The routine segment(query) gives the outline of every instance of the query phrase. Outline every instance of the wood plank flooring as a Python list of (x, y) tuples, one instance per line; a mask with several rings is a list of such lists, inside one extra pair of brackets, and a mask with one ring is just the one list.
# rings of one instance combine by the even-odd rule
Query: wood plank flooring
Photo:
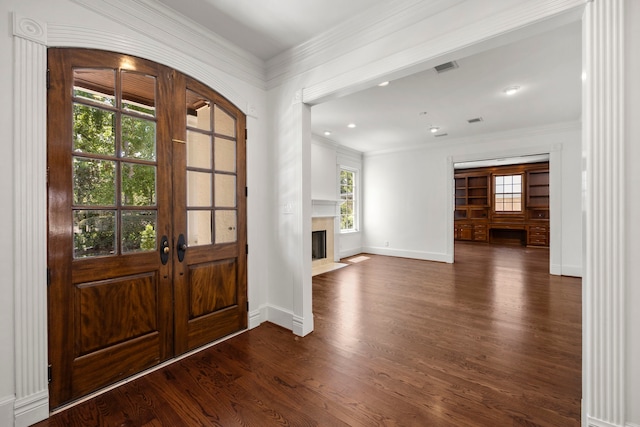
[(490, 426), (579, 426), (580, 420), (581, 374), (581, 279), (548, 275), (549, 253), (546, 249), (466, 243), (456, 243), (456, 261), (454, 265), (371, 255), (357, 263), (313, 278), (315, 329), (308, 337), (298, 338), (289, 331), (268, 323), (50, 417), (36, 426)]

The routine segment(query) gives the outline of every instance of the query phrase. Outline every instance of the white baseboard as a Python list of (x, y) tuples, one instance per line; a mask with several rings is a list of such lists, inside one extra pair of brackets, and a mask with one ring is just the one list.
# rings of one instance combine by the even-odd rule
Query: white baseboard
[(357, 255), (363, 252), (362, 247), (357, 247), (359, 248), (355, 248), (344, 250), (339, 252), (339, 255), (340, 259)]
[(15, 399), (13, 395), (0, 398), (0, 426), (13, 426), (14, 420), (14, 403)]
[(293, 325), (292, 332), (296, 335), (302, 337), (306, 336), (313, 331), (313, 317), (309, 323), (305, 324), (305, 319), (294, 315), (293, 318)]
[(562, 275), (565, 276), (579, 277), (580, 279), (582, 276), (582, 268), (581, 266), (569, 265), (563, 265), (562, 268)]
[(394, 249), (386, 247), (372, 247), (363, 247), (361, 251), (372, 254), (416, 259), (439, 262), (449, 263), (453, 262), (452, 256), (445, 253), (433, 253), (420, 251), (406, 250)]
[[(625, 427), (625, 425), (620, 424), (616, 424), (610, 423), (606, 421), (600, 420), (593, 417), (587, 416), (587, 426), (590, 427)], [(633, 427), (633, 425), (631, 424), (626, 424), (626, 427)]]
[(265, 320), (275, 324), (282, 327), (293, 331), (293, 313), (290, 311), (283, 308), (271, 305), (268, 305), (265, 307), (266, 311), (266, 318)]
[(15, 418), (14, 427), (27, 427), (40, 421), (47, 419), (49, 416), (49, 409), (48, 390), (44, 390), (21, 399), (16, 399), (14, 403), (14, 414)]
[(266, 317), (266, 308), (263, 306), (255, 310), (253, 310), (248, 313), (248, 329), (252, 329), (257, 327), (263, 322)]

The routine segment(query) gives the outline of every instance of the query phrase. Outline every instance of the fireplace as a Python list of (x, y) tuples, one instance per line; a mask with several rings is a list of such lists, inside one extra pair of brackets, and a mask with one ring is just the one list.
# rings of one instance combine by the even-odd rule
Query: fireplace
[(335, 228), (334, 225), (335, 217), (317, 217), (312, 219), (311, 242), (311, 249), (312, 267), (317, 267), (326, 264), (330, 264), (335, 262), (334, 257), (335, 252), (334, 247), (335, 239), (334, 232)]
[(312, 260), (318, 260), (326, 258), (326, 230), (319, 231), (312, 231)]

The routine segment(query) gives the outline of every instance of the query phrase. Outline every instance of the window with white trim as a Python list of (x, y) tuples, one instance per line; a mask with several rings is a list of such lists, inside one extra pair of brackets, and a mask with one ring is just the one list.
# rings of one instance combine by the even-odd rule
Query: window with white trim
[(522, 212), (522, 174), (515, 174), (513, 175), (495, 175), (494, 202), (494, 212)]
[(340, 228), (341, 232), (353, 232), (358, 230), (358, 219), (357, 214), (358, 210), (357, 189), (357, 171), (352, 169), (342, 168), (340, 170)]

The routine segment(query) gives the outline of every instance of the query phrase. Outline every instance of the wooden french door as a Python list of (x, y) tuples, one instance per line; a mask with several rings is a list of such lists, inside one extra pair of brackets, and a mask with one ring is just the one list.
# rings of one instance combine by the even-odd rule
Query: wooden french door
[(246, 269), (245, 116), (223, 97), (201, 83), (163, 65), (125, 55), (101, 51), (77, 49), (49, 49), (48, 138), (48, 262), (50, 281), (48, 296), (49, 323), (50, 403), (53, 408), (173, 357), (247, 327)]

